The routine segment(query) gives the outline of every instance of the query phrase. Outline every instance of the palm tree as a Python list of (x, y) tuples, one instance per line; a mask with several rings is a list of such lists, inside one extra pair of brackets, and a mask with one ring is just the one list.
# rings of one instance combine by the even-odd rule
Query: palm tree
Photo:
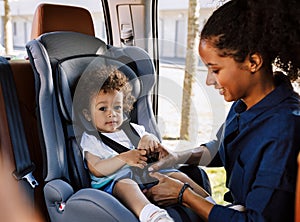
[(9, 0), (3, 0), (4, 4), (4, 46), (6, 55), (8, 55), (12, 53), (13, 49), (13, 44), (12, 31), (11, 18), (10, 11)]
[(199, 35), (199, 18), (200, 4), (199, 0), (189, 0), (188, 23), (187, 49), (186, 54), (186, 64), (183, 88), (182, 108), (181, 117), (180, 139), (186, 140), (190, 140), (191, 108), (191, 100), (193, 81), (197, 68), (198, 60), (197, 51), (198, 47)]

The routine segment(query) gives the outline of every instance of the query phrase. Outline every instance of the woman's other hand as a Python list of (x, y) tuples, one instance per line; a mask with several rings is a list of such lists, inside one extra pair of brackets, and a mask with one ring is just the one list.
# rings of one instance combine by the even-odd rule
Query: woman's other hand
[(154, 172), (149, 175), (159, 180), (159, 183), (156, 185), (147, 190), (144, 190), (145, 195), (150, 199), (157, 203), (159, 205), (167, 206), (170, 205), (178, 203), (178, 196), (181, 189), (184, 183), (180, 181), (169, 177), (165, 175), (161, 174), (157, 172)]

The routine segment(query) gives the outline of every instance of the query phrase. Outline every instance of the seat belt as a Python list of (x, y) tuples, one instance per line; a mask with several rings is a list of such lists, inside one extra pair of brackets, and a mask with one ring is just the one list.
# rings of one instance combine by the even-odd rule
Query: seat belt
[[(148, 174), (148, 169), (149, 165), (145, 168), (141, 169), (137, 167), (131, 167), (131, 169), (135, 175), (136, 175), (135, 180), (138, 184), (142, 184), (146, 187), (150, 187), (157, 184), (159, 180), (151, 178)], [(140, 140), (141, 139), (139, 135), (132, 125), (130, 123), (130, 119), (126, 119), (119, 128), (123, 130), (133, 145), (134, 145), (136, 149)], [(130, 149), (104, 135), (100, 132), (98, 132), (101, 139), (104, 143), (118, 153), (129, 151)], [(158, 155), (157, 157), (157, 153), (152, 156), (147, 156), (148, 160), (147, 162), (150, 163), (157, 161)]]
[[(130, 119), (126, 119), (119, 128), (123, 130), (131, 142), (134, 146), (136, 149), (138, 146), (138, 144), (141, 138), (135, 129), (130, 123)], [(115, 141), (104, 135), (100, 132), (98, 132), (99, 135), (102, 141), (108, 146), (118, 153), (129, 151), (130, 149)], [(148, 160), (147, 162), (150, 163), (156, 162), (158, 159), (158, 153), (154, 153), (147, 156)]]
[[(135, 147), (137, 148), (140, 140), (140, 137), (136, 131), (132, 126), (130, 123), (130, 119), (126, 119), (119, 128), (122, 129), (129, 139), (134, 146)], [(108, 137), (104, 135), (100, 132), (98, 132), (101, 139), (104, 143), (118, 153), (126, 152), (130, 150), (130, 149), (115, 141)]]
[(26, 191), (29, 196), (30, 200), (34, 204), (34, 189), (38, 184), (32, 173), (35, 169), (35, 164), (31, 161), (27, 142), (26, 137), (24, 132), (24, 128), (20, 113), (19, 103), (18, 102), (15, 83), (13, 78), (13, 74), (9, 64), (6, 58), (0, 56), (0, 80), (3, 93), (4, 100), (8, 123), (11, 139), (14, 154), (15, 164), (16, 169), (13, 173), (14, 176), (18, 181), (22, 188)]
[(133, 145), (137, 148), (140, 140), (141, 138), (140, 136), (135, 129), (130, 123), (131, 119), (129, 118), (125, 120), (124, 120), (121, 126), (120, 125), (120, 129), (122, 129), (130, 140)]

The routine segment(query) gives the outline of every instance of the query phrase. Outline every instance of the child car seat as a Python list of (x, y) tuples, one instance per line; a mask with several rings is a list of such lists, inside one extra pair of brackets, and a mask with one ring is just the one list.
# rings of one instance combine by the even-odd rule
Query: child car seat
[[(155, 78), (153, 64), (147, 53), (141, 49), (136, 47), (117, 48), (107, 45), (102, 41), (92, 36), (80, 33), (59, 31), (43, 34), (38, 38), (29, 42), (26, 47), (35, 75), (39, 122), (41, 131), (42, 146), (46, 152), (47, 164), (45, 181), (47, 182), (44, 189), (45, 199), (49, 214), (52, 221), (96, 221), (137, 221), (137, 218), (114, 197), (99, 190), (90, 188), (88, 173), (84, 167), (80, 150), (76, 138), (78, 134), (76, 121), (80, 121), (72, 111), (73, 99), (78, 79), (91, 62), (98, 63), (106, 63), (118, 65), (130, 79), (139, 77), (133, 86), (138, 98), (131, 116), (132, 121), (145, 126), (146, 130), (160, 137), (152, 110), (151, 101), (151, 91)], [(187, 208), (176, 206), (168, 209), (171, 215), (177, 221), (194, 221), (199, 220), (198, 216)]]

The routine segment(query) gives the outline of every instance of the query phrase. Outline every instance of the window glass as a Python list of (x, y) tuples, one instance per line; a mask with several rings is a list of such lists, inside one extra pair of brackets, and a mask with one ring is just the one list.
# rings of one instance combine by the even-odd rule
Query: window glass
[[(224, 119), (227, 111), (227, 107), (222, 97), (211, 87), (205, 86), (206, 68), (201, 62), (196, 49), (196, 70), (192, 73), (186, 72), (186, 61), (190, 59), (187, 55), (188, 12), (189, 0), (182, 0), (175, 4), (170, 0), (160, 0), (159, 3), (159, 57), (160, 64), (159, 71), (159, 78), (158, 121), (164, 142), (172, 144), (175, 149), (181, 149), (185, 146), (191, 148), (196, 146), (213, 138), (218, 128)], [(183, 86), (185, 75), (193, 76), (192, 80), (192, 84), (190, 108), (190, 116), (189, 120), (183, 120), (184, 124), (189, 123), (188, 138), (182, 138), (181, 131), (183, 127), (181, 121), (187, 116), (182, 116), (183, 111), (182, 106), (183, 90)], [(210, 3), (205, 4), (205, 1), (201, 1), (200, 10), (198, 21), (200, 30), (205, 22), (216, 6)], [(194, 46), (198, 49), (198, 41)]]
[[(159, 70), (159, 75), (158, 122), (163, 139), (163, 143), (173, 150), (179, 151), (196, 147), (215, 138), (217, 130), (224, 120), (231, 103), (226, 103), (214, 87), (205, 85), (207, 71), (206, 67), (201, 62), (196, 49), (196, 70), (191, 72), (186, 71), (186, 61), (190, 59), (187, 55), (188, 9), (189, 0), (184, 0), (176, 1), (176, 5), (173, 0), (159, 0), (159, 59), (160, 63)], [(208, 174), (211, 183), (213, 199), (220, 204), (226, 204), (223, 199), (223, 195), (227, 190), (225, 186), (225, 175), (224, 168), (204, 168)], [(182, 120), (186, 115), (182, 115), (184, 109), (182, 109), (184, 85), (184, 79), (187, 72), (187, 76), (193, 76), (190, 99), (190, 118), (182, 122), (186, 123), (187, 120), (189, 124), (189, 133), (188, 138), (181, 138)], [(200, 0), (199, 27), (200, 32), (203, 25), (216, 6), (219, 1), (204, 0)], [(194, 46), (198, 49), (198, 42)]]
[(5, 55), (4, 41), (5, 37), (5, 30), (6, 30), (11, 34), (8, 34), (12, 50), (10, 50), (9, 55), (13, 58), (22, 58), (26, 55), (25, 48), (26, 43), (30, 40), (31, 31), (32, 23), (34, 12), (39, 3), (47, 3), (69, 5), (81, 7), (85, 8), (89, 10), (92, 16), (94, 24), (95, 31), (95, 35), (99, 38), (106, 42), (106, 32), (104, 18), (102, 9), (102, 5), (100, 0), (79, 1), (69, 0), (9, 0), (10, 12), (10, 18), (11, 16), (10, 25), (5, 29), (4, 26), (4, 5), (3, 1), (0, 1), (0, 12), (1, 16), (0, 21), (1, 28), (0, 37), (0, 55)]

